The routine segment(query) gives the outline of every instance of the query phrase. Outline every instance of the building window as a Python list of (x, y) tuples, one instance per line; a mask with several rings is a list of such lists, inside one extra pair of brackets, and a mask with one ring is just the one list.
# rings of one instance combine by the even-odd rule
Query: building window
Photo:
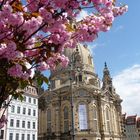
[[(114, 108), (113, 112), (112, 116), (113, 115), (114, 126), (113, 124), (114, 128), (114, 132), (117, 132), (118, 128), (117, 130), (117, 126), (116, 113), (117, 112)], [(125, 126), (124, 126), (123, 125), (121, 126), (124, 127), (125, 128), (124, 129), (126, 128), (125, 127)], [(126, 131), (124, 130), (124, 132)]]
[(16, 122), (16, 127), (19, 127), (20, 125), (20, 121), (18, 119)]
[(105, 114), (106, 116), (106, 130), (109, 131), (110, 131), (110, 115), (109, 111), (110, 113), (109, 108), (106, 108)]
[(29, 96), (28, 101), (30, 104), (31, 102), (31, 98)]
[(19, 133), (16, 133), (16, 139), (14, 140), (19, 140)]
[(36, 110), (33, 110), (33, 116), (36, 116)]
[(36, 104), (36, 99), (33, 100), (34, 104)]
[(22, 134), (21, 139), (21, 140), (25, 140), (25, 134)]
[(4, 137), (4, 130), (0, 130), (0, 139), (3, 139)]
[(47, 111), (47, 131), (50, 132), (51, 130), (51, 110), (49, 108)]
[(13, 127), (14, 125), (14, 119), (11, 119), (10, 122), (10, 127)]
[(64, 107), (64, 132), (68, 132), (69, 131), (69, 127), (68, 114), (69, 114), (68, 111), (68, 107)]
[(17, 109), (17, 113), (20, 114), (20, 107), (18, 105)]
[(24, 102), (26, 102), (26, 96), (24, 96)]
[(35, 140), (35, 134), (32, 135), (32, 140)]
[(87, 123), (87, 112), (86, 105), (84, 104), (80, 104), (78, 109), (79, 119), (79, 124), (80, 130), (86, 130), (88, 128)]
[(15, 111), (15, 106), (13, 104), (11, 107), (11, 113), (14, 113)]
[(37, 128), (36, 127), (36, 125), (34, 121), (33, 123), (33, 129)]
[(30, 134), (27, 134), (27, 140), (30, 140)]
[(28, 115), (31, 115), (31, 109), (28, 109)]
[(26, 114), (26, 108), (23, 108), (23, 114)]
[(22, 128), (25, 128), (25, 121), (22, 121)]
[(13, 133), (10, 133), (9, 136), (9, 140), (13, 140)]
[(97, 131), (98, 129), (98, 120), (97, 111), (96, 107), (94, 107), (93, 112), (93, 127), (94, 131)]
[(29, 129), (30, 127), (30, 122), (28, 120), (28, 125), (27, 125)]

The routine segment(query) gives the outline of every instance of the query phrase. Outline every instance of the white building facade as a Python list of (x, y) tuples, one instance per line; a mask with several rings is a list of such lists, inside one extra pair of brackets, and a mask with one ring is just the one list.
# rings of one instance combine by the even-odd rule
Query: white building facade
[(127, 116), (125, 119), (124, 126), (125, 124), (125, 130), (126, 140), (140, 140), (140, 117), (137, 118), (137, 115), (132, 115), (134, 116)]
[(19, 100), (12, 100), (10, 106), (11, 107), (8, 107), (7, 115), (8, 119), (6, 135), (6, 139), (4, 140), (37, 140), (38, 122), (38, 102), (37, 89), (34, 87), (29, 86), (23, 91), (25, 91), (24, 95), (24, 99), (22, 102)]

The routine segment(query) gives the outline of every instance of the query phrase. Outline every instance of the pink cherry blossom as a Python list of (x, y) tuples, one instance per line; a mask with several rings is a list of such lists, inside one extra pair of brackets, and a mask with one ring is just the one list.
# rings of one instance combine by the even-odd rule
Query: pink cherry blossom
[[(33, 79), (31, 76), (31, 70), (35, 69), (41, 72), (45, 70), (55, 70), (56, 65), (60, 64), (65, 67), (67, 66), (69, 59), (63, 55), (64, 48), (74, 48), (77, 43), (83, 42), (91, 42), (95, 40), (98, 36), (100, 32), (104, 32), (109, 31), (111, 27), (115, 18), (116, 17), (125, 13), (128, 9), (128, 5), (118, 5), (112, 0), (25, 0), (26, 5), (24, 5), (22, 0), (8, 0), (4, 2), (0, 0), (1, 7), (0, 12), (0, 63), (3, 67), (3, 70), (1, 74), (2, 78), (7, 77), (18, 83), (27, 81), (25, 82), (30, 85)], [(77, 21), (77, 16), (81, 11), (83, 9), (90, 8), (93, 13), (84, 18), (80, 21)], [(26, 65), (27, 63), (31, 65), (30, 70)], [(6, 79), (0, 79), (4, 81)], [(0, 99), (0, 100), (4, 101), (4, 99)], [(7, 86), (8, 81), (5, 85)]]

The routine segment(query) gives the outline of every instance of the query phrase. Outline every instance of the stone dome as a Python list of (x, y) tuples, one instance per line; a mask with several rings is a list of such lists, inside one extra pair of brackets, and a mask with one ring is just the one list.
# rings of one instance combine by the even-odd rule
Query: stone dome
[(69, 66), (68, 64), (67, 68), (64, 68), (60, 65), (57, 66), (54, 72), (53, 70), (51, 73), (51, 77), (55, 76), (62, 73), (64, 70), (65, 72), (71, 69), (71, 67), (73, 67), (72, 69), (75, 69), (80, 67), (80, 69), (83, 69), (81, 70), (89, 73), (95, 74), (94, 66), (93, 61), (93, 59), (89, 49), (87, 46), (87, 45), (78, 44), (74, 49), (69, 48), (65, 48), (64, 51), (64, 55), (68, 57), (69, 59)]
[(87, 45), (78, 44), (76, 47), (77, 48), (72, 49), (70, 48), (66, 48), (64, 51), (64, 55), (68, 57), (71, 62), (71, 59), (77, 59), (72, 57), (77, 53), (81, 60), (81, 62), (83, 66), (84, 70), (91, 71), (89, 72), (94, 72), (94, 68), (93, 59), (89, 49), (87, 46)]

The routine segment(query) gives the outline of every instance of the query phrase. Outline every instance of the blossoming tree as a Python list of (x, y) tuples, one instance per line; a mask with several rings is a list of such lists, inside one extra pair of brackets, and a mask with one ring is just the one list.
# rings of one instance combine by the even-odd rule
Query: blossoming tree
[[(17, 91), (18, 88), (24, 88), (33, 81), (34, 77), (31, 77), (31, 70), (35, 69), (40, 72), (46, 70), (55, 69), (56, 64), (60, 63), (65, 67), (68, 63), (68, 58), (63, 55), (63, 49), (67, 47), (74, 48), (78, 42), (89, 42), (94, 41), (97, 37), (99, 32), (105, 32), (109, 30), (115, 17), (122, 14), (127, 11), (127, 5), (117, 5), (115, 0), (0, 0), (0, 109), (4, 101), (11, 95), (16, 98), (22, 97), (22, 93)], [(87, 8), (93, 13), (88, 16), (84, 18), (80, 21), (76, 21), (76, 18), (82, 9), (86, 9)], [(47, 78), (40, 74), (37, 74), (35, 78), (40, 86), (44, 82), (48, 82)]]

